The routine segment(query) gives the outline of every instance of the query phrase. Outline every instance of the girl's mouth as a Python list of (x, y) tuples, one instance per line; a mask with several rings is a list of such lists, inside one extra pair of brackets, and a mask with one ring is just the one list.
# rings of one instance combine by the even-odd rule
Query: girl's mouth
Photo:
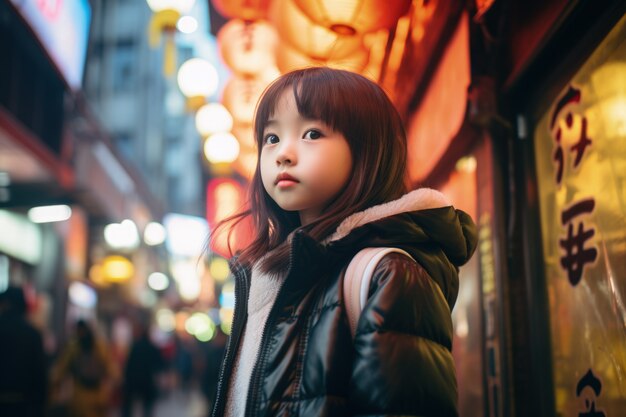
[(297, 184), (299, 182), (298, 181), (286, 179), (282, 180), (280, 180), (276, 182), (277, 187), (282, 188), (288, 188), (293, 186)]
[(276, 177), (275, 184), (280, 188), (287, 188), (295, 185), (300, 182), (294, 177), (286, 173), (281, 173)]

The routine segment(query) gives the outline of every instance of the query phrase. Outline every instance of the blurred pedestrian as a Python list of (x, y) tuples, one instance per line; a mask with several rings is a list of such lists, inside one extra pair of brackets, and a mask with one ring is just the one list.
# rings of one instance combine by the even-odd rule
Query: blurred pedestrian
[(159, 372), (164, 369), (164, 361), (160, 351), (156, 345), (151, 341), (148, 326), (140, 325), (137, 331), (137, 337), (133, 343), (124, 370), (123, 395), (123, 400), (122, 417), (131, 417), (135, 401), (141, 402), (144, 417), (151, 417), (153, 414), (153, 407), (158, 394), (157, 377)]
[(67, 345), (61, 354), (53, 372), (53, 381), (57, 387), (67, 377), (71, 378), (73, 385), (69, 403), (70, 417), (105, 417), (109, 410), (113, 384), (117, 375), (116, 368), (108, 353), (104, 342), (98, 339), (87, 322), (82, 319), (76, 322), (75, 336)]
[(223, 331), (218, 326), (214, 339), (205, 345), (205, 365), (201, 380), (201, 389), (207, 401), (207, 407), (209, 411), (212, 410), (215, 399), (219, 377), (219, 372), (225, 351), (226, 347), (227, 337)]
[(47, 393), (47, 380), (46, 363), (41, 333), (29, 323), (26, 318), (27, 309), (23, 290), (18, 287), (9, 287), (6, 291), (0, 294), (0, 416), (40, 417), (44, 415)]
[(191, 387), (193, 376), (194, 368), (193, 364), (194, 360), (191, 348), (185, 340), (177, 336), (175, 340), (176, 346), (174, 361), (174, 365), (178, 380), (178, 388), (184, 393), (188, 393)]

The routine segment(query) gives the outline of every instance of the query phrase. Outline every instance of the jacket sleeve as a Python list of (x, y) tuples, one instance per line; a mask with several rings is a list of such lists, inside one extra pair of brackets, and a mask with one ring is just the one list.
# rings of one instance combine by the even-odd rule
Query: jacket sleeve
[(420, 265), (403, 255), (394, 253), (384, 257), (375, 270), (370, 288), (370, 296), (359, 318), (354, 342), (355, 352), (350, 391), (351, 407), (357, 416), (457, 416), (457, 390), (454, 364), (451, 352), (452, 328), (451, 311), (439, 287)]

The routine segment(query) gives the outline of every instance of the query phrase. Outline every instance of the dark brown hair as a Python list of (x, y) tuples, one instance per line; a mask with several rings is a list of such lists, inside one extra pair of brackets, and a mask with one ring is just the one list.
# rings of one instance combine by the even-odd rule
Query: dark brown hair
[(300, 114), (306, 118), (320, 120), (345, 137), (351, 151), (353, 163), (352, 172), (343, 190), (331, 201), (318, 219), (305, 226), (301, 226), (298, 212), (285, 211), (278, 206), (267, 193), (262, 182), (259, 162), (251, 182), (249, 193), (249, 209), (227, 219), (221, 224), (234, 221), (235, 225), (250, 215), (257, 234), (251, 244), (239, 254), (239, 262), (251, 265), (273, 249), (273, 255), (262, 262), (261, 269), (266, 272), (281, 272), (288, 267), (289, 244), (288, 237), (295, 229), (302, 227), (314, 239), (321, 241), (332, 233), (343, 219), (356, 212), (398, 198), (406, 192), (404, 181), (406, 162), (406, 137), (400, 116), (385, 93), (377, 84), (358, 74), (346, 71), (321, 67), (293, 71), (280, 77), (267, 88), (257, 106), (254, 126), (255, 138), (260, 158), (264, 129), (267, 122), (272, 116), (283, 92), (292, 90)]

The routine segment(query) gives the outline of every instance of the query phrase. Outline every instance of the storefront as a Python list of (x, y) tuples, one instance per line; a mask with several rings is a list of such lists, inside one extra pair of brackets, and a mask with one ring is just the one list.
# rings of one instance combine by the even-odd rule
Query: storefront
[[(621, 415), (626, 407), (626, 386), (623, 382), (626, 365), (626, 323), (625, 204), (626, 141), (626, 3), (615, 1), (597, 3), (560, 0), (523, 2), (477, 1), (462, 9), (424, 1), (424, 10), (433, 9), (421, 43), (416, 41), (419, 19), (411, 21), (405, 54), (391, 95), (407, 122), (410, 187), (430, 186), (441, 189), (459, 207), (472, 215), (479, 229), (479, 244), (475, 258), (461, 269), (461, 287), (453, 315), (455, 333), (454, 348), (459, 386), (460, 416), (488, 416)], [(439, 37), (436, 45), (427, 36)]]
[(505, 74), (501, 94), (502, 108), (511, 126), (505, 157), (510, 170), (507, 181), (509, 210), (507, 214), (508, 314), (511, 325), (509, 344), (510, 348), (511, 414), (547, 416), (592, 415), (621, 416), (626, 408), (626, 386), (624, 382), (626, 363), (626, 311), (624, 301), (626, 294), (626, 214), (624, 177), (626, 170), (626, 4), (615, 0), (599, 3), (557, 1), (550, 4), (513, 5), (510, 11), (511, 31), (507, 39), (509, 71)]

